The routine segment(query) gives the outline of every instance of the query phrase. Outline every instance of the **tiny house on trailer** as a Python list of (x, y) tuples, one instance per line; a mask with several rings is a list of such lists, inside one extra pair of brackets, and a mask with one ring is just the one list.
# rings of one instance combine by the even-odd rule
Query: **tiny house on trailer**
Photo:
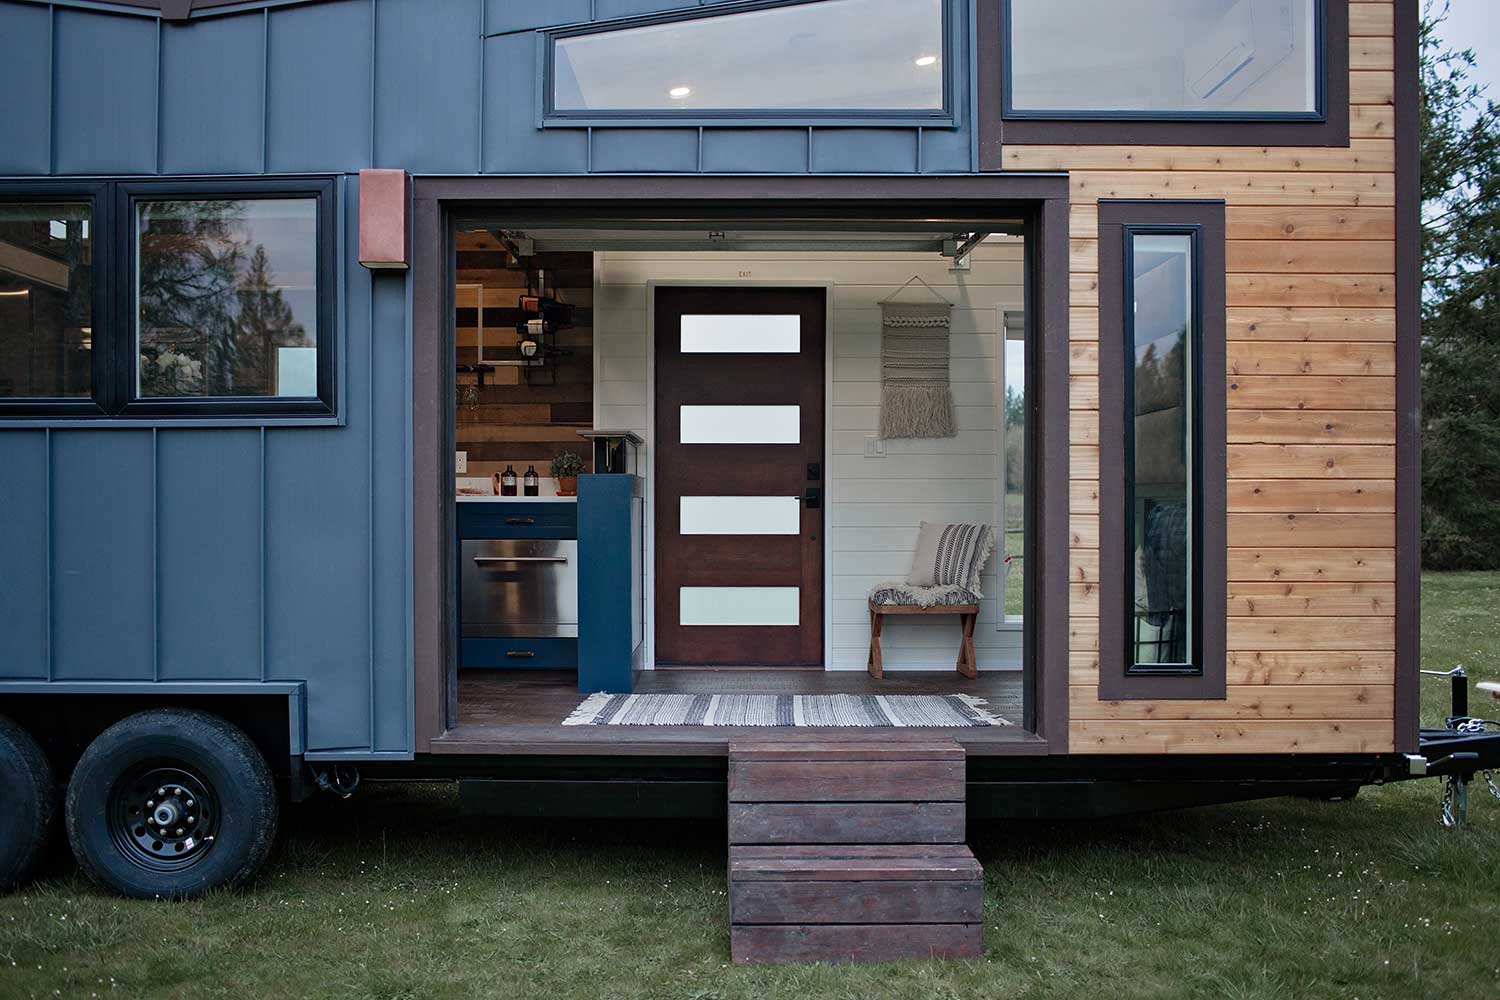
[(247, 878), (268, 851), (278, 799), (374, 778), (450, 777), (475, 812), (729, 816), (735, 957), (742, 960), (976, 953), (978, 867), (963, 845), (966, 816), (1086, 816), (1293, 793), (1338, 795), (1424, 766), (1418, 723), (1418, 14), (1416, 0), (59, 0), (0, 0), (0, 76), (11, 99), (0, 157), (0, 770), (12, 808), (0, 822), (0, 882), (18, 880), (46, 836), (57, 784), (74, 853), (93, 877), (128, 896), (187, 895)]

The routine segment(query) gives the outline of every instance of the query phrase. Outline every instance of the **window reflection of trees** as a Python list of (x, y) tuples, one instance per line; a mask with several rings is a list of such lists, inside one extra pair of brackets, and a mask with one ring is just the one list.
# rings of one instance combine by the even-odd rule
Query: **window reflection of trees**
[(253, 243), (247, 203), (235, 200), (141, 203), (138, 278), (140, 396), (149, 397), (276, 395), (277, 348), (314, 346), (276, 282), (276, 267), (263, 243)]
[[(1139, 349), (1134, 374), (1136, 436), (1134, 457), (1136, 498), (1137, 568), (1135, 603), (1136, 663), (1180, 663), (1188, 661), (1188, 496), (1187, 361), (1188, 327), (1183, 325)], [(1172, 345), (1162, 352), (1164, 342)]]

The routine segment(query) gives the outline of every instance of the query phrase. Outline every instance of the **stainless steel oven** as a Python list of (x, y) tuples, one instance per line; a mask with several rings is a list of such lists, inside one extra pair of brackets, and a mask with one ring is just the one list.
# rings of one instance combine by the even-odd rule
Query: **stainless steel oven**
[(461, 542), (461, 636), (467, 638), (542, 637), (577, 637), (578, 631), (577, 564), (577, 541), (544, 539), (466, 539)]

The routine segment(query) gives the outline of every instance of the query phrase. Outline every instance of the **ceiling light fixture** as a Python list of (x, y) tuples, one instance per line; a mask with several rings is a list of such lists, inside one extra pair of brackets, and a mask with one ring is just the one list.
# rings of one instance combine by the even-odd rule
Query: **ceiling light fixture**
[(691, 88), (684, 86), (678, 86), (670, 89), (668, 93), (670, 97), (679, 99), (687, 97), (692, 93)]
[(924, 55), (919, 57), (915, 61), (915, 65), (919, 67), (925, 67), (935, 65), (937, 61), (937, 57), (933, 55)]

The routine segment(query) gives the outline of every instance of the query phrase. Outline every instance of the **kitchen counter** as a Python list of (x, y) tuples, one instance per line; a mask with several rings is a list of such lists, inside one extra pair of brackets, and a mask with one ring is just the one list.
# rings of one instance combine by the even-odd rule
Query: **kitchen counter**
[(455, 497), (459, 503), (577, 503), (577, 496), (505, 496), (483, 495), (466, 495), (460, 494)]

